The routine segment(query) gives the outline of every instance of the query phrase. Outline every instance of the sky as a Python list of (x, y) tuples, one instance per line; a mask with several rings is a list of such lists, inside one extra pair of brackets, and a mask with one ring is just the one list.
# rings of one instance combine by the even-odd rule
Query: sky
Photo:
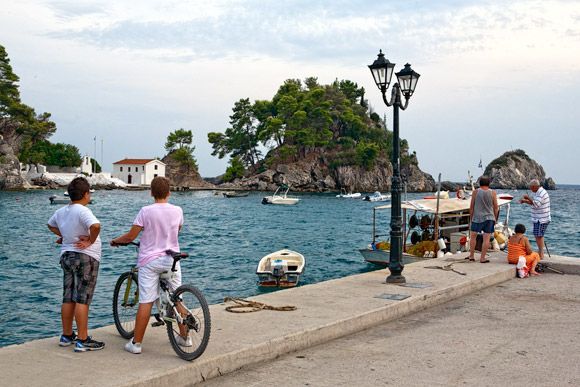
[(481, 1), (459, 0), (427, 1), (291, 1), (95, 0), (0, 0), (0, 42), (7, 50), (14, 72), (19, 76), (22, 101), (40, 112), (50, 112), (58, 128), (51, 141), (76, 145), (83, 154), (93, 155), (110, 172), (113, 162), (126, 158), (163, 157), (167, 134), (182, 127), (193, 132), (196, 157), (202, 177), (222, 175), (229, 161), (212, 156), (206, 133), (225, 131), (234, 103), (242, 98), (271, 99), (285, 79), (315, 76), (323, 84), (346, 78), (364, 87), (370, 104), (392, 126), (392, 109), (385, 106), (368, 68), (381, 48), (398, 72), (407, 61), (421, 76), (408, 108), (400, 113), (400, 134), (417, 153), (420, 168), (441, 180), (466, 181), (468, 169), (476, 177), (480, 175), (479, 160), (485, 165), (508, 150), (521, 149), (544, 167), (546, 174), (560, 184), (580, 184), (580, 107), (580, 1)]

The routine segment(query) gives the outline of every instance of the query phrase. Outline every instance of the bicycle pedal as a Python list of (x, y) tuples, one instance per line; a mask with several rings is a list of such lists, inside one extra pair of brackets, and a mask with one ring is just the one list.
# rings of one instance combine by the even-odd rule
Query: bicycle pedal
[(153, 327), (157, 327), (165, 325), (165, 322), (163, 321), (158, 321), (151, 323), (152, 328)]

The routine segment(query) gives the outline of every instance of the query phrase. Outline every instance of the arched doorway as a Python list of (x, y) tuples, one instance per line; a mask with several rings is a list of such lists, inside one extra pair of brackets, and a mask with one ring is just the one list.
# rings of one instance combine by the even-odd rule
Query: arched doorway
[(128, 184), (132, 184), (132, 176), (130, 173), (128, 176)]

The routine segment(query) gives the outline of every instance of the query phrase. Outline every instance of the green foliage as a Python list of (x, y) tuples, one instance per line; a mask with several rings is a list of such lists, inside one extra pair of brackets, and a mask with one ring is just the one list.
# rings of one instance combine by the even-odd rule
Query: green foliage
[(379, 154), (379, 146), (374, 143), (360, 142), (356, 147), (356, 154), (357, 164), (362, 166), (368, 170), (372, 169), (377, 158)]
[(229, 165), (223, 177), (224, 182), (229, 182), (234, 180), (234, 179), (243, 177), (244, 175), (245, 169), (243, 164), (239, 157), (234, 157), (230, 159)]
[(102, 172), (102, 168), (100, 164), (97, 161), (97, 160), (91, 158), (91, 170), (95, 172), (96, 173), (100, 173)]
[(42, 140), (35, 143), (31, 146), (21, 153), (20, 160), (23, 162), (33, 164), (41, 164), (62, 167), (77, 167), (81, 165), (82, 160), (78, 147), (69, 144), (59, 143), (53, 144), (46, 140)]
[[(222, 158), (226, 156), (239, 157), (245, 167), (271, 166), (276, 163), (297, 161), (311, 153), (331, 150), (338, 155), (331, 160), (332, 165), (358, 165), (371, 169), (379, 155), (388, 155), (392, 148), (392, 133), (386, 129), (386, 125), (379, 115), (369, 110), (364, 100), (364, 89), (353, 82), (348, 80), (336, 81), (328, 85), (320, 85), (316, 77), (308, 77), (302, 82), (297, 79), (288, 79), (278, 89), (272, 100), (257, 100), (252, 105), (248, 99), (242, 99), (235, 103), (229, 126), (223, 133), (213, 132), (208, 134), (208, 140), (213, 146), (213, 155)], [(408, 156), (408, 143), (401, 139), (401, 156), (406, 158), (406, 162), (413, 162), (412, 156)], [(260, 160), (259, 146), (270, 148), (265, 160)]]
[(197, 170), (197, 163), (193, 154), (195, 150), (195, 146), (192, 146), (193, 138), (192, 131), (181, 128), (169, 134), (166, 141), (165, 148), (175, 161), (177, 161), (180, 165), (188, 168)]
[[(166, 141), (165, 148), (167, 152), (171, 152), (177, 149), (182, 149), (191, 146), (193, 140), (192, 131), (181, 128), (169, 134)], [(196, 149), (193, 146), (192, 150)]]
[(4, 47), (0, 44), (0, 133), (4, 136), (12, 138), (14, 143), (20, 145), (18, 150), (20, 160), (28, 161), (30, 157), (38, 161), (38, 155), (30, 156), (31, 148), (38, 142), (43, 141), (50, 137), (56, 130), (56, 125), (50, 119), (50, 113), (37, 114), (34, 109), (21, 102), (18, 86), (19, 78), (13, 71), (6, 51)]
[(247, 97), (236, 102), (233, 109), (233, 113), (230, 117), (230, 127), (226, 129), (224, 134), (213, 132), (208, 133), (208, 140), (212, 146), (213, 150), (212, 154), (222, 158), (229, 154), (234, 158), (239, 158), (244, 166), (250, 166), (254, 167), (260, 160), (261, 153), (258, 147), (260, 134), (258, 133), (258, 129), (267, 130), (271, 130), (274, 135), (276, 128), (276, 123), (267, 123), (264, 125), (260, 125), (257, 115), (263, 118), (267, 116), (269, 107), (267, 103), (263, 102), (252, 105)]

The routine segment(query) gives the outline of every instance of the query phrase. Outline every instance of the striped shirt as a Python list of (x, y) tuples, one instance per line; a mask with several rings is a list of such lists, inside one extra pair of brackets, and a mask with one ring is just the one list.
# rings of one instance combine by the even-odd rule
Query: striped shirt
[(547, 191), (543, 187), (539, 187), (537, 191), (533, 194), (532, 201), (531, 217), (533, 223), (539, 222), (540, 223), (548, 223), (551, 221), (550, 208), (550, 199)]

